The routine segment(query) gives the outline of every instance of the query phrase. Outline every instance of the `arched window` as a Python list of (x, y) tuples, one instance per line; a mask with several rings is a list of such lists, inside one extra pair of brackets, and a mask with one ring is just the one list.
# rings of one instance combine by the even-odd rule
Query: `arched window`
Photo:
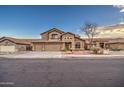
[(75, 47), (76, 48), (78, 48), (79, 50), (80, 46), (80, 42), (76, 42)]

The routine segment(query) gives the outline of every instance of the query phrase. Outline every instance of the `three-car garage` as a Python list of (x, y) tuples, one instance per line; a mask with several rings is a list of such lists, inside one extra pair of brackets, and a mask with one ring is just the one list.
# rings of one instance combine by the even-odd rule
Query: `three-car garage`
[(62, 44), (64, 43), (60, 42), (36, 42), (34, 43), (33, 41), (33, 50), (36, 51), (61, 51), (62, 49)]

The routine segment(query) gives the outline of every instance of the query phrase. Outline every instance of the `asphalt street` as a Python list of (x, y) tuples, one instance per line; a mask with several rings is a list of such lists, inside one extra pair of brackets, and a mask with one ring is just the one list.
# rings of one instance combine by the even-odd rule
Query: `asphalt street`
[(103, 58), (95, 59), (89, 58), (91, 59), (77, 58), (55, 59), (10, 59), (0, 58), (0, 87), (124, 87), (124, 58)]

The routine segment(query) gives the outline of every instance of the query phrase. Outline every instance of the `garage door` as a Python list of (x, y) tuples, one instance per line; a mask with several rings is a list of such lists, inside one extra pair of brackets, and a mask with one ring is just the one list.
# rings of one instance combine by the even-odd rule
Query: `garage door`
[(0, 46), (0, 52), (15, 52), (15, 46)]
[(43, 51), (44, 47), (43, 49), (44, 45), (45, 44), (35, 44), (34, 46), (34, 50), (37, 51)]
[(61, 49), (61, 43), (45, 43), (45, 51), (60, 51)]

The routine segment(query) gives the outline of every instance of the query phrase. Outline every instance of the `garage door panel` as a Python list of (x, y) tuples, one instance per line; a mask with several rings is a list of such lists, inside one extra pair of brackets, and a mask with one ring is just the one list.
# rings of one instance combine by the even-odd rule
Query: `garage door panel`
[(16, 48), (15, 50), (15, 46), (0, 46), (0, 52), (15, 52)]
[(45, 51), (60, 51), (61, 49), (61, 43), (46, 43), (45, 46)]

